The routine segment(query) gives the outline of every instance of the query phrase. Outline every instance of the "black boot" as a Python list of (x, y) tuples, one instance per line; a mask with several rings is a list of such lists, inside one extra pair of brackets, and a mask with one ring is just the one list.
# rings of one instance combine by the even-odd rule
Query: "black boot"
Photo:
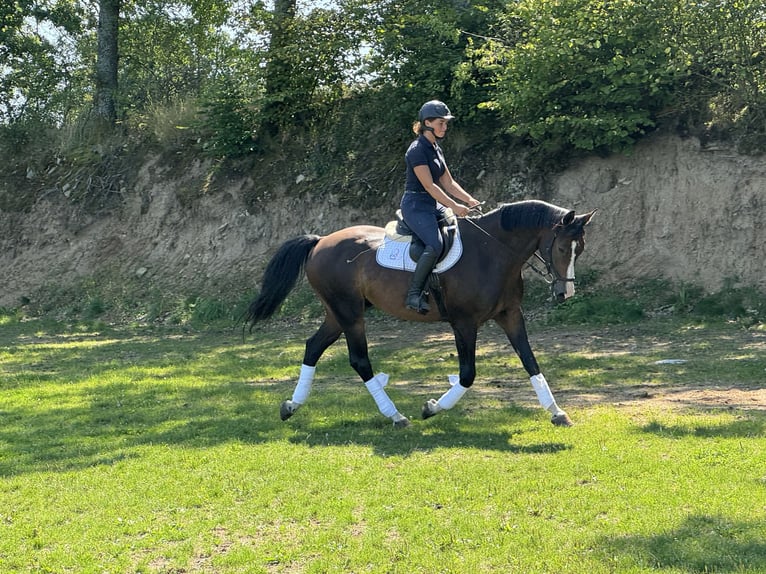
[(424, 250), (418, 261), (412, 276), (405, 303), (407, 308), (415, 310), (422, 314), (428, 314), (430, 307), (427, 303), (427, 298), (423, 293), (426, 282), (436, 263), (437, 257), (435, 250), (428, 245)]

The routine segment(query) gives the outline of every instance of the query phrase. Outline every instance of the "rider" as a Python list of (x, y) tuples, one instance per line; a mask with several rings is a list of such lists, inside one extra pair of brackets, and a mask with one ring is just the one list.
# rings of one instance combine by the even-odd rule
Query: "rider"
[(425, 244), (425, 248), (418, 261), (412, 276), (405, 303), (407, 308), (426, 314), (431, 309), (423, 292), (427, 279), (439, 258), (444, 247), (437, 223), (447, 208), (451, 208), (456, 216), (465, 217), (472, 208), (480, 203), (464, 190), (453, 178), (447, 166), (443, 152), (438, 143), (445, 136), (449, 120), (454, 118), (447, 106), (442, 101), (432, 100), (425, 103), (419, 111), (418, 120), (413, 126), (413, 132), (418, 136), (410, 145), (405, 155), (406, 167), (406, 177), (405, 190), (400, 205), (404, 221)]

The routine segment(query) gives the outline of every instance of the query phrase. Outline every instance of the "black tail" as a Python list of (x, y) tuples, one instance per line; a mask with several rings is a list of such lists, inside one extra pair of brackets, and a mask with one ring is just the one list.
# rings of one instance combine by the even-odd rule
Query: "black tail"
[(268, 264), (264, 272), (260, 295), (250, 304), (245, 317), (245, 322), (249, 322), (252, 327), (256, 322), (271, 317), (279, 307), (296, 284), (303, 271), (304, 266), (311, 252), (320, 239), (318, 235), (304, 235), (288, 241), (282, 245)]

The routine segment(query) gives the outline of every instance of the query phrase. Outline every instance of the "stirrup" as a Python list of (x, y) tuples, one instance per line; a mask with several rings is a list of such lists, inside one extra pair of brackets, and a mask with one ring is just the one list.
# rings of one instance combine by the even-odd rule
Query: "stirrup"
[(409, 295), (405, 303), (405, 304), (408, 309), (414, 310), (423, 315), (427, 314), (430, 310), (430, 306), (427, 302), (427, 296), (425, 292), (421, 292), (418, 296), (417, 306), (411, 301)]

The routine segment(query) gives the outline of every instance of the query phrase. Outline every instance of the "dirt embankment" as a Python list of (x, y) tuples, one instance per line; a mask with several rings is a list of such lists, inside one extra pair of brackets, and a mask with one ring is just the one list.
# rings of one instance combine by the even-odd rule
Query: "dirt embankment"
[[(397, 205), (372, 211), (341, 204), (331, 193), (318, 201), (311, 199), (311, 179), (294, 173), (295, 186), (306, 193), (300, 198), (270, 189), (270, 201), (257, 210), (247, 210), (243, 195), (264, 184), (258, 173), (229, 178), (224, 190), (209, 194), (203, 192), (213, 167), (197, 160), (182, 170), (170, 170), (155, 157), (147, 157), (125, 192), (122, 206), (97, 217), (84, 214), (61, 193), (48, 193), (29, 214), (0, 213), (0, 266), (3, 272), (0, 305), (14, 307), (44, 284), (64, 285), (109, 269), (112, 275), (174, 287), (208, 289), (240, 279), (256, 283), (267, 255), (280, 243), (300, 233), (325, 233), (347, 225), (361, 223), (385, 224)], [(642, 143), (632, 155), (582, 161), (549, 181), (546, 189), (523, 190), (527, 197), (542, 197), (580, 212), (599, 209), (588, 233), (588, 245), (581, 266), (599, 269), (607, 282), (650, 277), (675, 279), (716, 291), (730, 278), (737, 284), (766, 289), (766, 275), (763, 271), (766, 240), (766, 159), (740, 156), (730, 150), (701, 146), (698, 140), (659, 136)], [(515, 177), (498, 169), (476, 180), (461, 182), (478, 198), (486, 201), (487, 207), (520, 198), (518, 193), (508, 198), (507, 183)], [(191, 203), (178, 200), (191, 188), (198, 198)]]
[(557, 177), (554, 185), (556, 199), (562, 205), (571, 205), (580, 210), (597, 207), (599, 211), (588, 239), (588, 264), (604, 271), (608, 281), (619, 281), (624, 278), (661, 277), (701, 286), (709, 291), (720, 290), (728, 280), (737, 286), (755, 286), (762, 290), (766, 287), (766, 275), (763, 271), (763, 261), (766, 254), (766, 157), (744, 157), (729, 149), (713, 146), (702, 147), (698, 140), (662, 137), (653, 139), (639, 146), (630, 157), (618, 156), (607, 159), (588, 159)]

